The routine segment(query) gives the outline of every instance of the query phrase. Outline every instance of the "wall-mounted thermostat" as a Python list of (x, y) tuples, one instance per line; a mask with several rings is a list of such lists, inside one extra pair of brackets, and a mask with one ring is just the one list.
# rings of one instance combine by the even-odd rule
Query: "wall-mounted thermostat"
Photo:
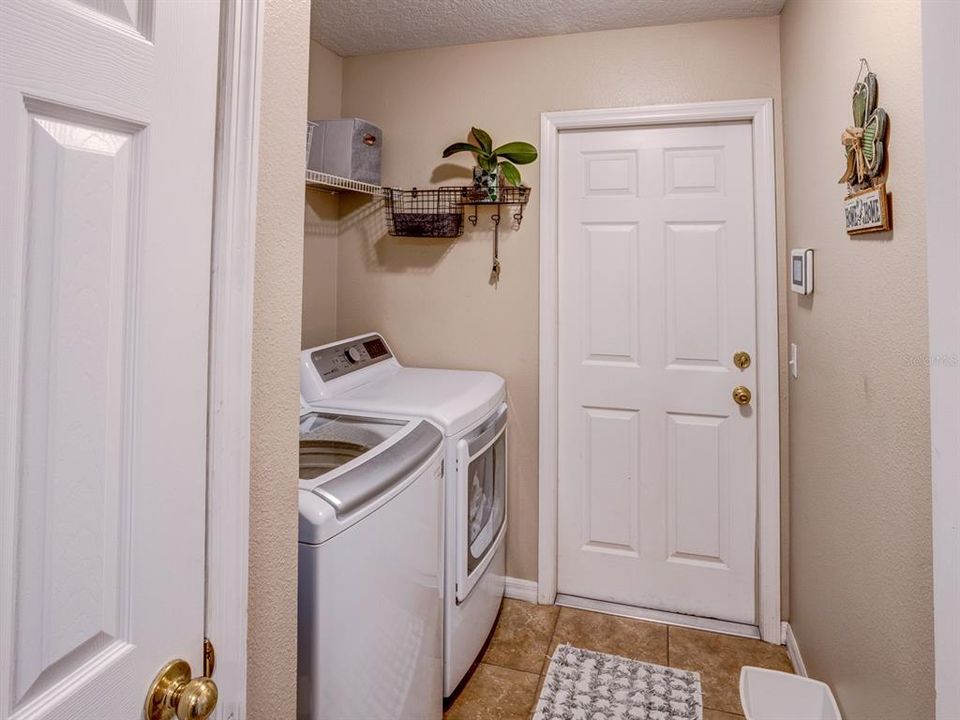
[(814, 288), (813, 266), (814, 264), (813, 257), (815, 252), (811, 249), (795, 249), (791, 251), (791, 288), (794, 292), (805, 295), (812, 293)]

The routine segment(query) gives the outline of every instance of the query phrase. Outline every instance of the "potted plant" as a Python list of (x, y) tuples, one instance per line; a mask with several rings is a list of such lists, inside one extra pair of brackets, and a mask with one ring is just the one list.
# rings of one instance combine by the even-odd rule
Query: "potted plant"
[(473, 127), (470, 133), (476, 143), (462, 142), (453, 143), (443, 150), (444, 159), (460, 152), (470, 152), (476, 156), (477, 165), (473, 171), (474, 186), (480, 196), (479, 201), (497, 202), (499, 198), (499, 188), (502, 178), (514, 186), (521, 186), (521, 174), (516, 166), (532, 163), (537, 157), (537, 150), (532, 144), (518, 141), (494, 147), (490, 134), (479, 128)]

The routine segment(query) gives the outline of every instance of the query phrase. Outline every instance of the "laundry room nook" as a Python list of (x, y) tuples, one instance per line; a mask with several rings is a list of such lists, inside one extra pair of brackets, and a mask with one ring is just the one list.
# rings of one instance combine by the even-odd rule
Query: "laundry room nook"
[[(443, 713), (445, 718), (555, 716), (565, 679), (552, 668), (620, 657), (698, 678), (677, 717), (841, 717), (830, 686), (832, 661), (818, 655), (807, 668), (801, 652), (807, 605), (805, 570), (804, 530), (792, 528), (791, 501), (808, 502), (788, 479), (805, 467), (791, 464), (789, 427), (809, 438), (804, 416), (790, 417), (790, 387), (800, 388), (799, 367), (819, 376), (815, 321), (814, 258), (826, 283), (834, 271), (801, 218), (790, 219), (790, 196), (816, 176), (798, 146), (809, 142), (832, 158), (836, 148), (807, 126), (805, 104), (826, 101), (803, 64), (812, 30), (825, 22), (822, 3), (754, 5), (757, 16), (606, 30), (606, 15), (566, 21), (595, 32), (541, 33), (537, 21), (487, 17), (480, 3), (459, 13), (372, 8), (386, 32), (365, 24), (332, 0), (313, 0), (309, 57), (303, 272), (301, 386), (306, 407), (427, 417), (444, 432)], [(901, 104), (898, 72), (878, 47), (851, 58), (838, 47), (821, 67), (837, 90), (864, 82), (867, 120)], [(888, 4), (875, 18), (879, 28), (907, 9), (907, 4)], [(897, 172), (890, 158), (878, 176), (892, 185)], [(862, 712), (848, 694), (848, 716)], [(643, 710), (658, 718), (655, 696)]]
[(1, 720), (960, 720), (960, 249), (956, 217), (960, 202), (960, 0), (119, 0), (0, 0), (0, 669)]

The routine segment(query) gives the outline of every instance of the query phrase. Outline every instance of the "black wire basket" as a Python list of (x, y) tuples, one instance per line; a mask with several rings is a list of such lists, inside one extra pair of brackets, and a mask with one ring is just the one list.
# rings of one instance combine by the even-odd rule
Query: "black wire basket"
[(463, 232), (463, 218), (461, 192), (461, 188), (441, 187), (442, 188), (404, 190), (395, 188), (384, 188), (384, 203), (388, 232), (391, 236), (410, 237), (433, 237), (446, 238), (459, 237)]

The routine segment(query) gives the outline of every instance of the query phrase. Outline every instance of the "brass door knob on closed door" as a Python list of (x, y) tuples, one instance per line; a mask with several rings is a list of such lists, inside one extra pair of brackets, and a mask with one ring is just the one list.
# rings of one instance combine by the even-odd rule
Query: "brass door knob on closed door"
[(752, 393), (747, 387), (740, 385), (733, 389), (732, 397), (737, 404), (743, 406), (748, 405), (750, 402), (752, 397)]
[(191, 666), (185, 660), (177, 659), (167, 664), (155, 678), (148, 692), (144, 707), (146, 720), (204, 720), (214, 712), (218, 698), (218, 690), (214, 681), (207, 677), (192, 678)]

